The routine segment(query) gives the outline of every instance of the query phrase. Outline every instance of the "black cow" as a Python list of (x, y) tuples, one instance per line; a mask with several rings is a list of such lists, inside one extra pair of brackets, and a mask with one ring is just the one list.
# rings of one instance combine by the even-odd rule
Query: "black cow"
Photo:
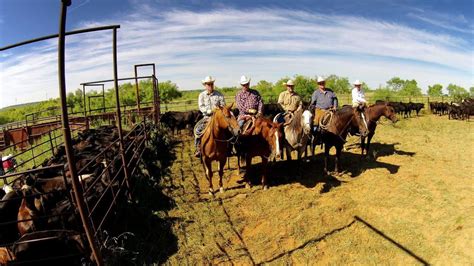
[(163, 114), (160, 120), (160, 122), (169, 128), (174, 134), (175, 130), (177, 134), (181, 130), (186, 129), (190, 129), (192, 133), (193, 128), (197, 121), (199, 121), (203, 116), (201, 112), (197, 110), (181, 112), (174, 111), (170, 111)]

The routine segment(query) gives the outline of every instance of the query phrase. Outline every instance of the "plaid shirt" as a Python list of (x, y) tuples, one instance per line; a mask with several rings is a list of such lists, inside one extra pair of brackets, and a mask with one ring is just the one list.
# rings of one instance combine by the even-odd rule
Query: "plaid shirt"
[(256, 109), (258, 112), (263, 114), (263, 103), (262, 98), (258, 92), (258, 91), (251, 89), (247, 91), (241, 90), (236, 94), (235, 99), (236, 104), (239, 111), (239, 118), (244, 115), (246, 114), (249, 109)]

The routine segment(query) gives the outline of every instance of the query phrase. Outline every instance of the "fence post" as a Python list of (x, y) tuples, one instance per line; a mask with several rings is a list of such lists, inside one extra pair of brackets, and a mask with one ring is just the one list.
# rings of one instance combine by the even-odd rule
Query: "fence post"
[(54, 155), (54, 148), (51, 136), (51, 131), (52, 130), (48, 131), (48, 133), (50, 145), (52, 155)]
[(115, 27), (113, 30), (113, 62), (114, 82), (116, 101), (116, 109), (118, 124), (117, 122), (120, 149), (120, 153), (124, 170), (125, 181), (127, 188), (128, 196), (130, 200), (131, 197), (131, 190), (129, 182), (129, 173), (126, 160), (125, 154), (125, 150), (123, 141), (122, 122), (121, 118), (120, 101), (119, 93), (118, 78), (117, 52), (117, 30)]
[(76, 168), (72, 146), (71, 135), (68, 118), (66, 96), (65, 63), (65, 33), (66, 23), (67, 7), (71, 4), (71, 0), (62, 0), (61, 5), (61, 10), (58, 40), (58, 74), (60, 98), (62, 121), (62, 127), (64, 139), (64, 143), (68, 165), (74, 192), (75, 199), (84, 229), (86, 235), (96, 264), (100, 266), (103, 265), (103, 262), (101, 254), (91, 230), (89, 220), (85, 211), (83, 194), (80, 186)]

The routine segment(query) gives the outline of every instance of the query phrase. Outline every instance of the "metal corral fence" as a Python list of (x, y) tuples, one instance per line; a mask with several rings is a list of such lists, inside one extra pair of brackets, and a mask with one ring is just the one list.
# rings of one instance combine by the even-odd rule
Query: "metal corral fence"
[[(1, 241), (0, 248), (11, 248), (24, 244), (37, 245), (44, 242), (43, 247), (49, 248), (48, 241), (61, 239), (67, 236), (69, 240), (77, 236), (83, 239), (89, 245), (79, 254), (69, 254), (53, 257), (37, 258), (37, 263), (77, 256), (90, 257), (96, 265), (103, 265), (104, 261), (102, 256), (105, 246), (105, 241), (103, 233), (106, 224), (118, 203), (131, 197), (131, 178), (136, 174), (149, 134), (149, 122), (158, 123), (160, 114), (160, 99), (155, 64), (134, 65), (135, 77), (119, 79), (117, 68), (117, 32), (119, 25), (90, 28), (66, 32), (66, 16), (71, 0), (62, 0), (59, 33), (30, 40), (0, 48), (1, 51), (32, 43), (50, 39), (58, 38), (58, 69), (60, 100), (60, 118), (56, 115), (52, 118), (39, 118), (39, 114), (28, 115), (24, 123), (10, 124), (2, 128), (2, 130), (46, 123), (51, 124), (29, 148), (14, 155), (19, 161), (16, 171), (0, 176), (3, 183), (12, 186), (23, 185), (12, 201), (24, 203), (32, 198), (42, 197), (55, 192), (39, 192), (25, 187), (25, 178), (33, 178), (34, 183), (40, 178), (53, 176), (59, 180), (58, 186), (65, 188), (62, 203), (65, 207), (63, 212), (45, 214), (38, 217), (5, 221), (4, 216), (0, 222), (1, 232), (8, 232), (3, 228), (14, 225), (20, 227), (37, 219), (49, 219), (55, 216), (63, 220), (64, 231), (50, 230), (46, 232), (35, 232), (25, 234), (11, 242)], [(83, 92), (89, 86), (99, 86), (103, 88), (105, 83), (110, 82), (114, 84), (116, 106), (112, 108), (103, 106), (99, 109), (86, 108), (86, 97), (84, 92), (84, 109), (82, 113), (70, 114), (66, 104), (65, 63), (64, 57), (66, 36), (96, 31), (112, 31), (113, 79), (83, 83)], [(95, 118), (112, 125), (104, 128), (104, 132), (111, 131), (103, 147), (88, 146), (97, 153), (81, 155), (78, 144), (87, 143), (87, 140), (73, 141), (73, 137), (86, 138), (78, 133), (88, 129)], [(135, 80), (137, 95), (136, 106), (121, 106), (118, 83), (122, 80)], [(153, 101), (145, 103), (140, 102), (138, 80), (142, 78), (153, 79)], [(153, 73), (148, 76), (138, 77), (138, 69), (142, 67), (152, 67)], [(72, 231), (65, 227), (75, 222), (81, 225)], [(79, 116), (83, 122), (75, 123), (73, 118)], [(15, 148), (19, 143), (13, 143), (5, 149)], [(27, 153), (29, 159), (19, 159)], [(90, 171), (96, 171), (101, 166), (100, 171), (92, 175)], [(48, 161), (47, 154), (55, 155)], [(126, 132), (122, 129), (125, 125), (129, 128)], [(31, 142), (31, 137), (21, 142)], [(72, 215), (74, 221), (66, 219)], [(23, 170), (27, 167), (35, 168), (30, 170)], [(7, 202), (3, 198), (1, 203)]]

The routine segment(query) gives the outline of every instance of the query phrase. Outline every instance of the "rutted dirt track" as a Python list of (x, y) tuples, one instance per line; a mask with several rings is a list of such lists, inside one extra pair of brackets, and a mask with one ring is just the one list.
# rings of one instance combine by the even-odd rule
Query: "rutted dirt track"
[[(224, 185), (227, 191), (212, 198), (207, 194), (208, 184), (199, 160), (192, 157), (193, 147), (192, 139), (187, 137), (175, 147), (176, 159), (171, 170), (171, 175), (163, 180), (164, 192), (174, 199), (176, 206), (167, 215), (175, 220), (173, 232), (178, 238), (178, 251), (167, 259), (169, 264), (259, 264), (264, 263), (287, 264), (339, 264), (343, 263), (376, 264), (384, 263), (413, 264), (426, 262), (435, 264), (456, 263), (473, 263), (474, 210), (472, 173), (474, 169), (472, 164), (474, 147), (473, 124), (429, 116), (402, 121), (395, 126), (385, 124), (380, 126), (375, 137), (373, 148), (376, 160), (359, 161), (359, 148), (352, 144), (358, 141), (354, 137), (346, 144), (347, 152), (343, 153), (342, 166), (347, 171), (340, 175), (324, 177), (321, 169), (322, 159), (320, 148), (314, 161), (299, 165), (295, 162), (277, 162), (269, 172), (270, 189), (264, 192), (259, 185), (247, 189), (236, 183), (236, 160), (230, 160), (231, 169), (225, 170)], [(214, 183), (216, 188), (218, 179), (215, 174)], [(457, 138), (450, 137), (455, 131)], [(302, 174), (298, 175), (298, 167)]]

